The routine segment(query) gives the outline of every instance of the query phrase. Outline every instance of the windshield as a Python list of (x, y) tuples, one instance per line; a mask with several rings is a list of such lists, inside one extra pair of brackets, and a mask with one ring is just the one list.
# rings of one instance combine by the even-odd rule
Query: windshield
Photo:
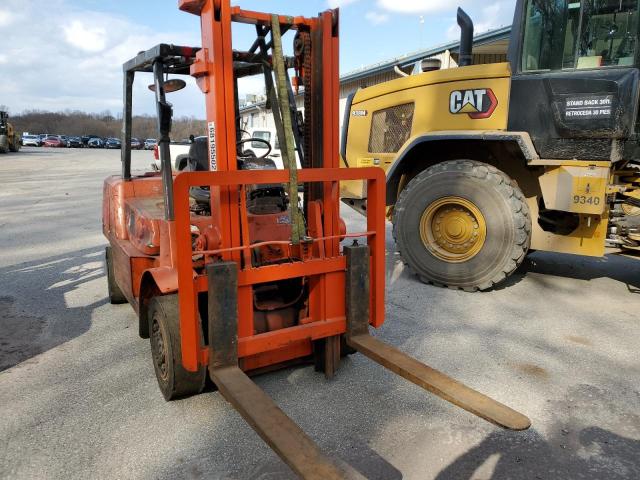
[(635, 64), (636, 47), (638, 36), (638, 0), (586, 0), (578, 1), (556, 0), (527, 0), (521, 67), (523, 71), (600, 68), (610, 66), (630, 66)]

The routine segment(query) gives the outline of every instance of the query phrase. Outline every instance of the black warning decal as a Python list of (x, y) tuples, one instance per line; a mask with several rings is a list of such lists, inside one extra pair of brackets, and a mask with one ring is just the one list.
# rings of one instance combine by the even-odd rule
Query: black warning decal
[(613, 95), (584, 95), (580, 96), (572, 96), (565, 99), (565, 119), (569, 120), (573, 120), (601, 118), (607, 118), (611, 117), (612, 113), (614, 99)]

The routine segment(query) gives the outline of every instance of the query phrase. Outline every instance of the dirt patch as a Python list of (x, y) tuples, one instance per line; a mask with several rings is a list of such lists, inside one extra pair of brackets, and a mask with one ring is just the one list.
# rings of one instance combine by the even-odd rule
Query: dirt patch
[(543, 368), (533, 364), (525, 363), (515, 364), (515, 368), (522, 373), (534, 377), (541, 379), (547, 379), (549, 376), (548, 372)]
[(40, 344), (39, 339), (46, 325), (44, 318), (27, 315), (23, 312), (17, 310), (14, 297), (1, 296), (0, 299), (0, 371), (5, 370), (17, 364), (42, 352), (42, 348)]
[(568, 335), (564, 338), (574, 343), (586, 346), (593, 346), (593, 343), (588, 339), (584, 337), (572, 335)]

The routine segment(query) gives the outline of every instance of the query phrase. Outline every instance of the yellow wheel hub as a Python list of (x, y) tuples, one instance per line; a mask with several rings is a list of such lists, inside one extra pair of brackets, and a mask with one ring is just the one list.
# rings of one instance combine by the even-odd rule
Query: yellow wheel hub
[(423, 244), (433, 255), (442, 260), (453, 263), (464, 262), (474, 257), (482, 248), (486, 239), (486, 223), (483, 215), (473, 202), (460, 197), (448, 196), (439, 199), (428, 206), (423, 213), (420, 222), (420, 233)]

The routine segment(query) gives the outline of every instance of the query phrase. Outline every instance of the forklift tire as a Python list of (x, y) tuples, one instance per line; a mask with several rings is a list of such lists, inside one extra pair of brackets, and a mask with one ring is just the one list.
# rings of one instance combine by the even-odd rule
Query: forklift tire
[(452, 160), (435, 165), (421, 172), (411, 180), (401, 193), (395, 206), (393, 221), (393, 232), (400, 254), (410, 270), (424, 282), (468, 291), (487, 290), (505, 280), (522, 262), (529, 248), (531, 233), (531, 222), (529, 210), (523, 193), (514, 181), (504, 173), (491, 165), (471, 160)]
[(126, 298), (117, 284), (115, 280), (115, 276), (114, 271), (112, 257), (112, 248), (108, 245), (105, 250), (105, 259), (107, 274), (108, 291), (109, 299), (111, 304), (123, 304), (128, 302)]
[(7, 153), (9, 150), (9, 146), (8, 137), (5, 135), (0, 135), (0, 153)]
[(163, 296), (157, 296), (151, 299), (148, 310), (149, 330), (153, 364), (159, 387), (165, 399), (169, 401), (182, 397), (194, 395), (200, 393), (204, 387), (206, 376), (206, 368), (202, 367), (195, 373), (185, 370), (182, 365), (182, 359), (179, 326), (179, 310), (177, 293)]

